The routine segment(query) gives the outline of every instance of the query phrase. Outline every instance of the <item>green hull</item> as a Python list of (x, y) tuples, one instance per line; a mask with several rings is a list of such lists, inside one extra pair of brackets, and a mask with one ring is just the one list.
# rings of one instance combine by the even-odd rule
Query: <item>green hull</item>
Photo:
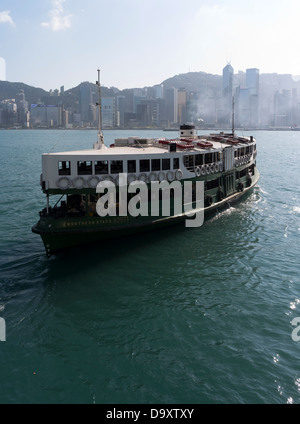
[[(48, 257), (60, 251), (68, 249), (77, 246), (97, 243), (104, 240), (129, 236), (144, 232), (156, 230), (165, 227), (176, 224), (184, 223), (187, 217), (183, 215), (173, 217), (163, 217), (159, 218), (149, 217), (109, 217), (105, 218), (95, 217), (57, 218), (47, 216), (41, 218), (37, 224), (32, 229), (33, 232), (40, 235), (43, 241)], [(259, 174), (256, 168), (255, 176), (252, 179), (251, 185), (240, 191), (235, 192), (205, 208), (204, 213), (205, 218), (225, 208), (230, 204), (239, 200), (252, 190), (257, 183), (259, 178)]]

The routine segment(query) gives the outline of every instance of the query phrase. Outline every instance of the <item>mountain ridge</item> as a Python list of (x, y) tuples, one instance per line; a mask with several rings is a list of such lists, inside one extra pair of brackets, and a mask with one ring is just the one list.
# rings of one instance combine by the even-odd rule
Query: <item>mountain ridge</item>
[[(190, 92), (199, 92), (207, 95), (221, 95), (222, 89), (222, 75), (216, 75), (200, 71), (198, 72), (191, 72), (175, 75), (165, 80), (160, 84), (165, 88), (169, 88), (173, 87), (179, 89), (183, 88)], [(55, 96), (50, 96), (49, 91), (20, 82), (0, 81), (0, 101), (8, 99), (14, 99), (18, 91), (24, 90), (25, 96), (29, 104), (34, 104), (45, 99), (58, 98)], [(289, 74), (265, 73), (260, 75), (260, 86), (263, 93), (279, 91), (284, 89), (289, 90), (296, 88), (300, 90), (300, 77), (296, 77)], [(77, 86), (65, 91), (63, 99), (64, 103), (72, 103), (78, 101), (80, 96), (80, 86), (87, 83), (83, 82)], [(123, 90), (113, 87), (108, 88), (102, 85), (102, 94), (104, 97), (109, 96), (121, 95), (135, 88), (128, 88)], [(246, 80), (246, 73), (240, 71), (234, 75), (234, 86), (245, 86)], [(96, 91), (96, 85), (90, 82), (92, 90)], [(150, 88), (153, 86), (146, 86), (143, 88)]]

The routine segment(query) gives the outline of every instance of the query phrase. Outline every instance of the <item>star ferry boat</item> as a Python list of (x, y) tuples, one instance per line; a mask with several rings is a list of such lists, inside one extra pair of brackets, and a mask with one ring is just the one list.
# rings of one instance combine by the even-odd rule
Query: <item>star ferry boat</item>
[[(154, 217), (150, 210), (152, 183), (170, 183), (179, 182), (182, 186), (189, 181), (192, 187), (191, 208), (196, 205), (195, 193), (197, 181), (202, 181), (204, 188), (203, 210), (205, 218), (240, 199), (252, 190), (259, 180), (259, 174), (256, 164), (256, 141), (254, 137), (240, 137), (235, 135), (234, 128), (230, 134), (222, 133), (198, 136), (194, 125), (181, 125), (179, 137), (175, 139), (130, 137), (116, 139), (113, 145), (105, 147), (101, 127), (100, 73), (98, 74), (99, 102), (99, 124), (98, 139), (92, 149), (57, 153), (42, 154), (42, 171), (40, 183), (46, 198), (46, 206), (40, 213), (40, 219), (31, 230), (41, 236), (48, 256), (70, 247), (88, 244), (111, 238), (127, 236), (183, 222), (187, 217), (185, 199), (181, 194), (182, 211), (178, 213), (174, 206), (175, 190), (170, 189), (170, 207), (168, 216), (163, 216), (162, 195), (157, 200), (159, 213)], [(126, 175), (126, 186), (136, 181), (145, 183), (149, 193), (149, 213), (133, 216), (129, 214), (119, 213), (120, 178)], [(97, 189), (98, 184), (105, 181), (115, 183), (116, 193), (112, 201), (115, 202), (114, 216), (99, 216), (97, 205), (103, 195)], [(139, 194), (128, 192), (127, 202)], [(50, 199), (54, 198), (55, 206), (50, 206)]]

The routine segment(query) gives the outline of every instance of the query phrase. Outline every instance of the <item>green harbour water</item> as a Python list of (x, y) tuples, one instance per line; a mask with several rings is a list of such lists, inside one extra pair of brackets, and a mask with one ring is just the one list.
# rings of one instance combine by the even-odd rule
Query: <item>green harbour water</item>
[[(187, 229), (181, 226), (124, 239), (100, 243), (92, 247), (76, 248), (48, 259), (40, 237), (31, 232), (31, 226), (37, 222), (39, 210), (45, 207), (45, 198), (39, 185), (41, 170), (41, 154), (47, 152), (91, 148), (96, 139), (95, 131), (18, 130), (0, 132), (0, 318), (5, 319), (6, 341), (0, 343), (0, 403), (168, 404), (269, 403), (279, 404), (300, 403), (300, 343), (292, 340), (292, 320), (300, 315), (300, 278), (299, 274), (300, 240), (300, 132), (259, 131), (245, 134), (256, 136), (258, 153), (257, 162), (261, 177), (258, 185), (246, 199), (206, 221), (202, 227)], [(115, 138), (132, 135), (174, 138), (174, 132), (150, 131), (104, 131), (105, 142), (110, 145)]]

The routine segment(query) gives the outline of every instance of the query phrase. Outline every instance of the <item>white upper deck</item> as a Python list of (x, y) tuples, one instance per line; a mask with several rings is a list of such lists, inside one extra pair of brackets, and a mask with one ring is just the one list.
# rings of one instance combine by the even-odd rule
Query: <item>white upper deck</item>
[(43, 154), (42, 161), (43, 170), (41, 179), (44, 189), (65, 189), (74, 188), (81, 189), (85, 187), (94, 188), (100, 180), (107, 179), (114, 180), (118, 174), (124, 173), (132, 174), (132, 177), (144, 181), (151, 181), (167, 179), (172, 181), (176, 178), (193, 178), (200, 173), (204, 175), (216, 173), (233, 168), (242, 162), (239, 158), (245, 158), (243, 162), (247, 163), (254, 159), (256, 148), (256, 142), (254, 138), (236, 137), (230, 134), (213, 134), (206, 136), (198, 136), (194, 133), (187, 135), (182, 133), (180, 138), (170, 140), (133, 137), (116, 139), (114, 144), (109, 147), (96, 143), (93, 149), (62, 152)]

